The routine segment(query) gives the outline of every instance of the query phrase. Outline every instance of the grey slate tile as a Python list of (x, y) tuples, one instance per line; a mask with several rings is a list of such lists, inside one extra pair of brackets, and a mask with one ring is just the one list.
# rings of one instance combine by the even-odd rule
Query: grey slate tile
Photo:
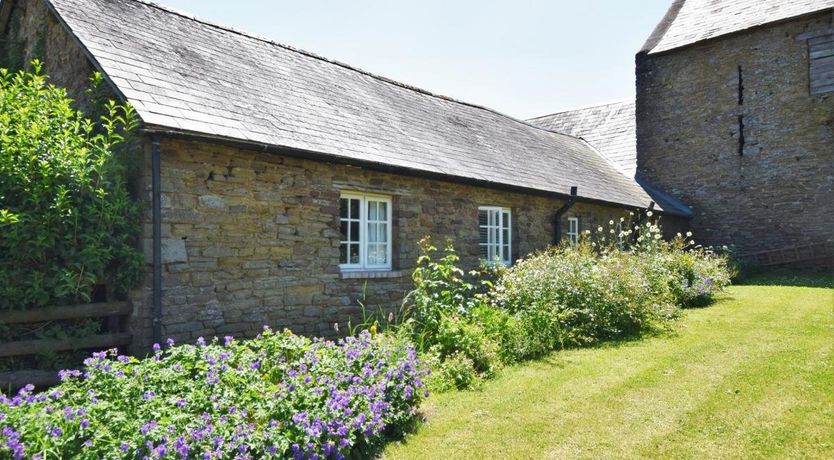
[(650, 53), (659, 53), (712, 38), (770, 23), (810, 13), (834, 8), (834, 0), (675, 0), (666, 15), (640, 50)]
[(623, 175), (587, 143), (573, 136), (551, 132), (480, 106), (464, 103), (423, 91), (300, 50), (209, 23), (139, 0), (48, 0), (63, 19), (129, 101), (139, 101), (137, 112), (146, 124), (317, 152), (341, 158), (548, 192), (565, 193), (577, 185), (581, 197), (630, 206), (646, 206), (651, 198), (637, 182)]

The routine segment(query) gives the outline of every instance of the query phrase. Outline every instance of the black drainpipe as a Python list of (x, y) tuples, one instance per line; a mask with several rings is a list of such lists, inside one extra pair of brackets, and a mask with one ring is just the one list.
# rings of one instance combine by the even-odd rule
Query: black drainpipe
[(566, 202), (556, 211), (554, 218), (554, 239), (553, 244), (557, 245), (560, 243), (562, 235), (562, 230), (561, 219), (564, 213), (570, 209), (577, 201), (577, 186), (572, 186), (570, 192), (570, 196)]
[(162, 274), (161, 251), (161, 189), (160, 185), (161, 177), (160, 139), (159, 136), (153, 136), (151, 145), (152, 165), (152, 196), (153, 252), (153, 293), (152, 316), (152, 327), (153, 343), (160, 343), (162, 333), (161, 329), (162, 313)]

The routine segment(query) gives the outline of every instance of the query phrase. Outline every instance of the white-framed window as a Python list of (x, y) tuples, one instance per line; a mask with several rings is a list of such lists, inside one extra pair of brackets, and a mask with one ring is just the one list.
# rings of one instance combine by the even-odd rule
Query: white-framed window
[(568, 220), (568, 227), (567, 236), (570, 243), (574, 245), (578, 244), (580, 231), (579, 220), (577, 217), (569, 217)]
[(391, 270), (392, 236), (392, 209), (390, 197), (357, 193), (342, 193), (340, 200), (340, 269), (345, 270)]
[(479, 245), (480, 257), (490, 263), (498, 262), (507, 265), (511, 264), (511, 210), (507, 208), (488, 206), (481, 206), (478, 211), (479, 223), (479, 232), (480, 238)]

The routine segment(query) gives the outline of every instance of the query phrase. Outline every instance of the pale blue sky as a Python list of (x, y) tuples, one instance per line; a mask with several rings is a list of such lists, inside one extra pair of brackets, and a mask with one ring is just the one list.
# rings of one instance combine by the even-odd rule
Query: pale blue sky
[(567, 109), (634, 97), (634, 55), (663, 15), (672, 0), (476, 0), (454, 1), (309, 0), (305, 1), (259, 0), (156, 0), (167, 6), (350, 64), (381, 75), (435, 92), (492, 108), (516, 117), (527, 118)]

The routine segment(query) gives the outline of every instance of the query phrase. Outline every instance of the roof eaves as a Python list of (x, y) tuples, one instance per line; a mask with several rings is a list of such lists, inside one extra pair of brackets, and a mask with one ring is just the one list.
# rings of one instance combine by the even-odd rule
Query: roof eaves
[[(158, 126), (145, 124), (140, 131), (144, 134), (215, 143), (256, 151), (284, 155), (298, 158), (364, 167), (376, 171), (393, 173), (417, 177), (429, 178), (479, 186), (522, 193), (530, 193), (542, 196), (565, 198), (571, 197), (569, 191), (561, 192), (527, 187), (505, 183), (449, 174), (433, 172), (401, 166), (395, 166), (387, 163), (356, 159), (315, 151), (245, 140), (224, 136), (171, 128), (167, 126)], [(642, 209), (643, 205), (631, 204), (586, 197), (579, 195), (578, 200), (582, 202), (616, 207), (629, 210)], [(667, 214), (678, 214), (661, 208), (660, 212)]]

